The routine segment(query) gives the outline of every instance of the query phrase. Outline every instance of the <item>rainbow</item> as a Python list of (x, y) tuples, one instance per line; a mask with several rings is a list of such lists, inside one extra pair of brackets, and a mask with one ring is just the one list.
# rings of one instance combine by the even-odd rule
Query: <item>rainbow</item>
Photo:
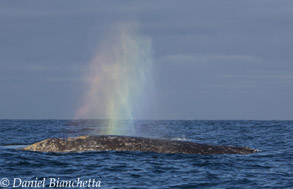
[[(132, 122), (135, 118), (135, 113), (137, 109), (143, 107), (143, 90), (146, 85), (147, 78), (150, 72), (152, 64), (152, 57), (151, 38), (143, 35), (139, 35), (137, 25), (129, 24), (119, 24), (113, 33), (105, 37), (104, 41), (99, 46), (92, 61), (89, 64), (89, 70), (87, 73), (88, 89), (85, 95), (82, 105), (77, 112), (76, 119), (87, 118), (97, 118), (108, 119), (107, 127), (102, 132), (97, 134), (115, 135), (128, 134), (126, 133), (133, 130), (133, 126)], [(127, 120), (128, 122), (127, 126), (120, 125), (121, 120)]]

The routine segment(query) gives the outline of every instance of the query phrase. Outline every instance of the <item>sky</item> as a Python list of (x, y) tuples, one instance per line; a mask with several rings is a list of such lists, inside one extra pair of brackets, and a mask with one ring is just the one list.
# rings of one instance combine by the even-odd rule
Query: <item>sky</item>
[(66, 0), (22, 1), (2, 0), (0, 6), (0, 119), (73, 119), (87, 90), (85, 76), (87, 71), (86, 67), (93, 57), (97, 48), (105, 36), (116, 23), (136, 22), (142, 35), (150, 37), (152, 41), (153, 60), (152, 71), (149, 82), (152, 82), (152, 88), (145, 91), (147, 105), (135, 119), (222, 119), (293, 120), (293, 115), (293, 16), (293, 0), (247, 0), (243, 1), (217, 0), (174, 0), (122, 1)]

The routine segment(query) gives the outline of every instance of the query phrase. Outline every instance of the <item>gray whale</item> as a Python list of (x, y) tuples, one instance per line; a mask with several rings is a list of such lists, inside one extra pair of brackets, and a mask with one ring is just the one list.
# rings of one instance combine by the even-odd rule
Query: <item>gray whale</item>
[(168, 153), (196, 154), (202, 154), (206, 155), (213, 154), (248, 154), (256, 152), (256, 150), (246, 147), (218, 146), (194, 143), (192, 142), (161, 139), (155, 139), (139, 137), (122, 136), (103, 135), (99, 136), (87, 136), (73, 137), (65, 139), (59, 138), (53, 138), (47, 139), (37, 143), (31, 145), (24, 148), (24, 150), (43, 152), (74, 152), (97, 151), (140, 151), (145, 152)]

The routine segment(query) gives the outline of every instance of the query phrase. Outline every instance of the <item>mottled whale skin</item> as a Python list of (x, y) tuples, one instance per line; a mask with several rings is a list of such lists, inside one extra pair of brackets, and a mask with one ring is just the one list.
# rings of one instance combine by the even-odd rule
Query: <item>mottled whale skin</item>
[(122, 136), (102, 135), (100, 136), (87, 136), (73, 137), (65, 139), (59, 138), (53, 138), (47, 139), (37, 143), (31, 145), (24, 148), (24, 150), (43, 152), (74, 152), (97, 151), (140, 151), (145, 152), (168, 153), (197, 154), (202, 154), (206, 155), (213, 154), (249, 154), (257, 151), (246, 147), (218, 146), (216, 146), (203, 144), (199, 144), (191, 142), (185, 141), (168, 140), (164, 139), (155, 139), (139, 137)]

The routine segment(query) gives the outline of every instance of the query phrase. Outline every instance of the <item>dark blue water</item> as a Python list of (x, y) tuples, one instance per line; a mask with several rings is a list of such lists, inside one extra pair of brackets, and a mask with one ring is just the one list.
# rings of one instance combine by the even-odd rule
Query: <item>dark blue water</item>
[(163, 121), (135, 121), (136, 135), (147, 137), (164, 138), (179, 140), (187, 140), (202, 143), (221, 145), (248, 146), (262, 151), (254, 154), (244, 155), (199, 155), (165, 154), (138, 152), (96, 152), (74, 153), (43, 153), (18, 150), (16, 145), (25, 145), (53, 137), (63, 137), (85, 135), (94, 135), (105, 126), (105, 121), (97, 120), (72, 121), (67, 120), (0, 120), (0, 179), (7, 178), (10, 182), (10, 188), (14, 178), (19, 178), (23, 181), (28, 180), (45, 179), (47, 188), (49, 178), (58, 178), (62, 180), (75, 180), (79, 178), (83, 180), (94, 179), (101, 181), (101, 188), (293, 188), (293, 167), (292, 163), (293, 151), (293, 121)]

